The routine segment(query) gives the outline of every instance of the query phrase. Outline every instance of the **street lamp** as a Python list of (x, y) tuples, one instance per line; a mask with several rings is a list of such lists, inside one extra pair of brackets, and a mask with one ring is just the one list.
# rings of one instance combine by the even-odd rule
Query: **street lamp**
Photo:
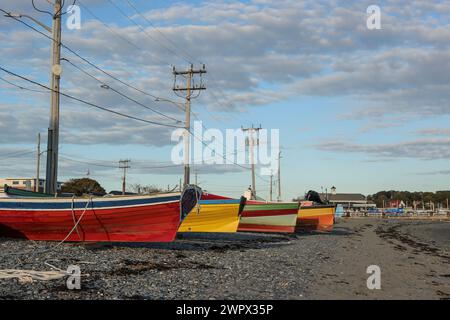
[(28, 15), (16, 13), (9, 12), (3, 16), (7, 17), (19, 19), (24, 18), (22, 17), (27, 18), (31, 20), (46, 30), (50, 33), (52, 33), (52, 29), (43, 23)]

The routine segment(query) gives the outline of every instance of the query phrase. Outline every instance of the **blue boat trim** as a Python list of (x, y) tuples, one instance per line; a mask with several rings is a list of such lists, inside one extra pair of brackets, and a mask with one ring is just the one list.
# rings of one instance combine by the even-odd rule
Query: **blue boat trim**
[[(62, 202), (54, 202), (50, 201), (46, 202), (43, 201), (39, 202), (21, 202), (20, 200), (16, 202), (4, 202), (0, 201), (0, 209), (12, 209), (16, 210), (20, 209), (27, 210), (65, 210), (73, 208), (76, 209), (84, 209), (90, 201), (88, 200), (80, 202), (76, 201), (72, 203), (72, 201)], [(120, 207), (135, 206), (168, 202), (179, 201), (181, 196), (169, 196), (171, 197), (149, 198), (137, 199), (110, 201), (94, 201), (87, 208), (99, 209), (103, 208)]]

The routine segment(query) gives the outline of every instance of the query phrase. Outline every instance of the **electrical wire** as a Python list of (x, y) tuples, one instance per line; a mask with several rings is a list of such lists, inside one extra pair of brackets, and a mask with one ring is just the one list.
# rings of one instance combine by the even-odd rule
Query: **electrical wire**
[[(194, 135), (190, 129), (189, 131), (188, 131), (191, 136), (202, 143), (205, 147), (217, 153), (217, 155), (225, 160), (225, 162), (229, 161), (226, 156), (221, 154), (217, 152), (213, 149), (201, 139)], [(228, 164), (230, 164), (235, 165), (242, 168), (247, 170), (251, 170), (251, 168), (241, 165), (234, 161), (233, 161)], [(269, 183), (269, 181), (265, 179), (261, 176), (259, 174), (255, 174), (258, 178), (267, 183)]]
[[(117, 37), (126, 42), (133, 47), (139, 51), (145, 51), (145, 49), (144, 49), (123, 36), (121, 35), (112, 28), (100, 18), (86, 6), (80, 1), (78, 1), (79, 5), (85, 10), (93, 17), (97, 20), (106, 28)], [(183, 111), (185, 111), (184, 107), (180, 106), (184, 103), (173, 101), (167, 98), (159, 97), (155, 97), (155, 102), (167, 102), (174, 106)], [(159, 61), (159, 62), (163, 62), (163, 64), (167, 64), (167, 63), (160, 60)]]
[(107, 165), (90, 162), (79, 160), (72, 159), (67, 157), (60, 154), (59, 157), (64, 160), (77, 163), (86, 164), (93, 166), (101, 167), (110, 168), (118, 169), (119, 168), (118, 164), (117, 166)]
[[(80, 1), (79, 0), (79, 5), (87, 12), (93, 17), (97, 20), (106, 28), (112, 33), (122, 40), (126, 42), (140, 52), (144, 52), (147, 51), (135, 43), (125, 37), (121, 35), (117, 32), (101, 19), (94, 13), (85, 5)], [(157, 57), (152, 55), (151, 58), (154, 62), (160, 63), (162, 65), (167, 65), (167, 62)]]
[[(103, 160), (95, 160), (96, 162), (87, 161), (81, 160), (77, 160), (70, 157), (64, 155), (60, 155), (61, 158), (68, 161), (78, 163), (84, 164), (101, 167), (117, 169), (121, 167), (118, 165), (110, 165), (98, 163), (98, 162)], [(176, 165), (172, 164), (174, 165), (167, 165), (143, 166), (139, 166), (133, 165), (133, 168), (138, 169), (160, 169), (169, 168), (180, 167), (184, 165)], [(103, 161), (106, 162), (108, 161)]]
[(178, 126), (148, 120), (132, 116), (106, 108), (84, 100), (59, 91), (59, 92), (55, 90), (37, 82), (20, 75), (19, 75), (0, 66), (0, 70), (1, 70), (11, 75), (19, 78), (46, 89), (59, 94), (70, 99), (80, 102), (87, 105), (107, 112), (126, 118), (146, 123), (160, 126), (176, 128), (183, 128)]
[[(156, 101), (161, 101), (161, 98), (137, 88), (134, 86), (129, 84), (105, 71), (80, 55), (75, 51), (61, 42), (61, 46), (91, 66), (104, 74), (128, 87), (133, 89), (141, 93), (152, 97), (156, 99)], [(113, 113), (120, 116), (152, 124), (166, 126), (168, 127), (181, 128), (181, 127), (163, 124), (131, 116), (105, 108), (72, 96), (71, 96), (61, 92), (59, 93), (64, 96), (102, 110)], [(116, 8), (130, 21), (137, 26), (149, 37), (156, 41), (138, 24), (133, 20), (111, 0), (107, 0)], [(13, 73), (3, 68), (0, 68), (3, 71), (27, 81), (51, 91), (57, 92), (56, 91), (43, 85), (26, 78)], [(53, 41), (55, 40), (32, 26), (21, 20), (14, 17), (12, 18)], [(209, 148), (203, 141), (198, 139), (192, 132), (189, 132), (194, 138), (202, 142), (202, 144)], [(233, 162), (232, 164), (236, 165), (244, 169), (251, 169)], [(165, 48), (174, 53), (179, 57), (180, 57), (177, 53), (172, 51), (170, 48)], [(8, 14), (8, 12), (2, 9), (0, 9), (3, 13)], [(267, 180), (257, 175), (263, 181), (267, 182)], [(226, 157), (222, 156), (226, 162), (227, 161)], [(179, 103), (171, 101), (177, 105)], [(185, 60), (189, 63), (191, 61)]]
[(186, 61), (190, 62), (195, 60), (195, 58), (182, 48), (181, 48), (173, 41), (164, 34), (160, 29), (156, 27), (154, 23), (137, 9), (135, 5), (130, 1), (126, 0), (127, 4), (132, 8), (133, 8), (136, 13), (144, 20), (154, 29), (165, 39), (173, 45), (176, 49), (180, 50), (184, 54), (185, 58), (187, 57)]
[(144, 104), (132, 98), (112, 87), (83, 69), (72, 62), (68, 59), (64, 58), (60, 60), (62, 60), (67, 62), (75, 68), (91, 78), (102, 84), (102, 88), (110, 90), (142, 107), (151, 111), (163, 117), (174, 121), (179, 124), (184, 122), (182, 121), (167, 115), (152, 108), (147, 106)]
[[(107, 1), (113, 6), (126, 18), (136, 26), (150, 39), (156, 42), (162, 47), (176, 56), (180, 58), (190, 64), (192, 64), (190, 61), (173, 50), (169, 47), (163, 44), (155, 38), (148, 33), (140, 24), (136, 22), (123, 11), (114, 1), (110, 0)], [(171, 66), (173, 65), (169, 63), (165, 63)]]
[[(61, 6), (59, 10), (55, 13), (54, 14), (48, 11), (42, 10), (38, 8), (37, 7), (34, 2), (34, 0), (32, 0), (32, 5), (35, 10), (41, 13), (45, 13), (48, 14), (54, 18), (59, 17), (60, 17), (63, 15), (67, 14), (67, 10), (66, 12), (62, 12), (63, 9), (65, 5), (65, 0), (62, 0)], [(72, 4), (72, 6), (74, 6), (76, 2), (76, 0), (74, 0)]]
[[(136, 91), (142, 94), (149, 96), (153, 98), (158, 102), (166, 102), (174, 104), (178, 106), (181, 104), (179, 102), (173, 101), (167, 98), (157, 96), (141, 89), (140, 89), (133, 85), (126, 82), (104, 70), (82, 56), (74, 50), (69, 47), (62, 42), (60, 42), (61, 47), (62, 47), (70, 52), (89, 65), (107, 76)], [(36, 32), (45, 37), (53, 42), (57, 42), (52, 37), (46, 34), (29, 24), (24, 21), (13, 16), (9, 17), (21, 23)], [(10, 13), (5, 10), (0, 8), (0, 11), (8, 15)]]
[(38, 90), (28, 88), (24, 87), (21, 86), (11, 82), (1, 77), (0, 76), (0, 80), (1, 80), (9, 84), (22, 90), (34, 92), (41, 93), (48, 93), (48, 91)]
[(31, 154), (35, 152), (35, 150), (31, 151), (21, 152), (14, 153), (16, 154), (11, 154), (8, 156), (0, 158), (0, 161), (8, 159), (20, 157), (26, 155)]
[(126, 42), (133, 47), (138, 50), (142, 50), (143, 49), (128, 39), (124, 37), (117, 32), (107, 24), (103, 21), (94, 13), (86, 6), (80, 1), (79, 1), (78, 5), (86, 11), (93, 17), (97, 20), (106, 28), (112, 33), (116, 35), (119, 38)]

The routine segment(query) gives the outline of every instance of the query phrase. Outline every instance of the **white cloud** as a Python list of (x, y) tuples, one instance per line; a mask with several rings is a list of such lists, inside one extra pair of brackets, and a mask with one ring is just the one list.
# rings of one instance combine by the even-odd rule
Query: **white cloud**
[(388, 144), (360, 144), (345, 142), (324, 142), (313, 146), (318, 150), (330, 152), (349, 153), (356, 153), (368, 155), (374, 158), (383, 159), (395, 159), (408, 158), (424, 160), (450, 159), (450, 139), (422, 139), (418, 140)]
[[(82, 31), (64, 30), (63, 41), (72, 48), (111, 73), (157, 95), (173, 98), (171, 68), (160, 61), (184, 67), (187, 63), (166, 50), (160, 43), (171, 46), (161, 35), (159, 31), (198, 60), (207, 63), (208, 71), (207, 82), (208, 90), (197, 102), (200, 107), (220, 112), (243, 112), (247, 109), (304, 95), (317, 96), (351, 96), (360, 106), (353, 110), (343, 109), (341, 113), (352, 119), (380, 118), (391, 115), (430, 116), (449, 114), (450, 68), (448, 57), (450, 53), (449, 5), (445, 2), (411, 1), (383, 1), (383, 29), (373, 33), (365, 28), (366, 3), (358, 1), (253, 1), (247, 3), (235, 1), (204, 2), (199, 4), (177, 3), (158, 10), (144, 12), (160, 30), (148, 26), (137, 16), (133, 16), (157, 42), (150, 39), (135, 26), (123, 26), (124, 18), (117, 22), (108, 24), (114, 31), (137, 45), (141, 50), (132, 47), (83, 11)], [(79, 144), (112, 143), (124, 143), (160, 145), (167, 144), (167, 128), (147, 128), (140, 130), (134, 124), (63, 99), (62, 110), (64, 140)], [(49, 42), (10, 19), (0, 18), (2, 27), (0, 53), (6, 66), (48, 84)], [(62, 90), (112, 109), (154, 120), (161, 118), (108, 91), (99, 88), (99, 84), (64, 63)], [(47, 97), (37, 97), (35, 101), (42, 107), (37, 122), (33, 123), (34, 116), (14, 112), (8, 115), (11, 122), (26, 128), (25, 132), (46, 131)], [(147, 105), (154, 106), (154, 101), (116, 82), (83, 63), (63, 49), (63, 55), (111, 85)], [(2, 2), (2, 7), (35, 15), (30, 5), (9, 0)], [(182, 112), (166, 104), (157, 105), (158, 110), (182, 119)], [(100, 2), (83, 1), (95, 12), (104, 17)], [(12, 92), (19, 106), (24, 95)], [(19, 142), (27, 140), (25, 133), (12, 138)], [(132, 11), (123, 3), (117, 2), (131, 15)], [(39, 19), (49, 19), (38, 14)], [(9, 94), (10, 90), (0, 89)]]

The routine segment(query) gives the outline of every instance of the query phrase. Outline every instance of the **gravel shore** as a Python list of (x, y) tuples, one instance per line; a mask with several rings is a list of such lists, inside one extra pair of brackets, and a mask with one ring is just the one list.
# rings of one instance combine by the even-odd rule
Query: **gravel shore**
[[(64, 244), (56, 248), (53, 242), (37, 242), (0, 238), (0, 269), (20, 269), (50, 271), (52, 266), (65, 269), (70, 265), (78, 265), (82, 271), (81, 290), (68, 290), (64, 279), (46, 282), (20, 283), (17, 279), (0, 280), (0, 299), (270, 299), (450, 299), (450, 222), (361, 218), (339, 220), (333, 232), (289, 235), (240, 233), (236, 234), (183, 234), (176, 242), (168, 244)], [(366, 268), (370, 265), (380, 265), (382, 286), (381, 290), (368, 290), (366, 284), (367, 277)]]

